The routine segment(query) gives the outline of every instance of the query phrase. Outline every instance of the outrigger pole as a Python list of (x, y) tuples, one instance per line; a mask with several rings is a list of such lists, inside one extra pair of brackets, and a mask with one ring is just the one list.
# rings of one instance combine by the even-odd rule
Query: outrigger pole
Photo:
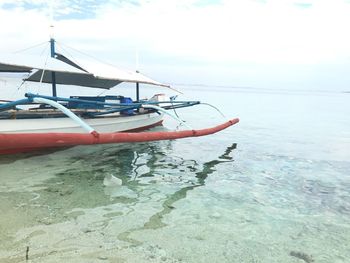
[(0, 154), (9, 154), (33, 151), (47, 148), (60, 147), (67, 147), (79, 145), (107, 144), (110, 143), (125, 143), (144, 142), (166, 140), (171, 140), (183, 138), (204, 136), (218, 132), (227, 128), (239, 122), (239, 118), (236, 118), (214, 127), (197, 130), (166, 131), (142, 132), (137, 133), (133, 132), (102, 133), (98, 134), (93, 132), (91, 133), (24, 133), (12, 134), (0, 133)]

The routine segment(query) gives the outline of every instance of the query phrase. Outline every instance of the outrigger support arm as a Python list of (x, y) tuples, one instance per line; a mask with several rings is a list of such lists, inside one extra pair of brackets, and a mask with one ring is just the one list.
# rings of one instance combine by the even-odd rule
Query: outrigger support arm
[(174, 119), (178, 122), (183, 125), (190, 130), (193, 130), (191, 129), (193, 128), (188, 125), (183, 121), (177, 117), (160, 107), (155, 105), (143, 105), (140, 107), (147, 109), (153, 109), (168, 115)]
[(32, 103), (32, 99), (30, 98), (25, 98), (27, 99), (23, 99), (15, 101), (9, 102), (2, 104), (0, 104), (0, 111), (3, 111), (8, 110), (14, 108), (16, 108), (17, 105), (23, 105), (30, 104)]
[(42, 104), (46, 104), (51, 105), (51, 106), (60, 110), (66, 115), (74, 121), (76, 122), (84, 129), (88, 132), (92, 134), (95, 134), (96, 132), (94, 129), (76, 115), (71, 111), (62, 105), (52, 100), (47, 99), (43, 98), (35, 97), (33, 98), (33, 102)]

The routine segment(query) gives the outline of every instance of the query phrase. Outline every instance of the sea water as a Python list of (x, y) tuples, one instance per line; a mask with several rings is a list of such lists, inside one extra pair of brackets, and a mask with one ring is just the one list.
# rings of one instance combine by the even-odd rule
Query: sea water
[[(350, 94), (339, 92), (237, 89), (214, 87), (192, 87), (183, 89), (188, 97), (215, 104), (227, 117), (240, 117), (240, 123), (217, 134), (199, 138), (132, 144), (81, 146), (63, 150), (0, 157), (0, 262), (270, 262), (350, 262)], [(210, 126), (226, 121), (220, 114), (208, 106), (202, 105), (188, 109), (177, 110), (177, 114), (195, 129)], [(120, 179), (118, 184), (105, 186), (106, 176)], [(177, 124), (168, 119), (164, 125), (169, 128), (176, 128)]]

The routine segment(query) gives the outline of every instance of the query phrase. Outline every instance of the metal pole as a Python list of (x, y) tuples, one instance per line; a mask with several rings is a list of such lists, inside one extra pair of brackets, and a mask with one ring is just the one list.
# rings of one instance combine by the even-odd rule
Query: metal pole
[[(140, 83), (136, 82), (136, 100), (138, 103), (140, 99), (139, 96), (139, 84)], [(136, 53), (136, 71), (137, 75), (139, 73), (138, 68), (138, 53)]]
[(137, 81), (136, 86), (136, 100), (138, 103), (140, 99), (139, 96), (139, 84)]
[[(56, 84), (56, 77), (55, 72), (51, 72), (52, 82), (52, 95), (53, 97), (57, 97)], [(52, 37), (50, 40), (51, 56), (53, 59), (55, 56), (55, 41)]]

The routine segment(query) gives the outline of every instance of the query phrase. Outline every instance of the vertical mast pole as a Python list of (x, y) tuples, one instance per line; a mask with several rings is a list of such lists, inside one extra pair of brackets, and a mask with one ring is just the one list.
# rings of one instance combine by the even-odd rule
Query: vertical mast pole
[[(50, 18), (49, 16), (50, 22), (50, 54), (53, 59), (55, 56), (55, 47), (54, 32), (54, 28), (53, 24), (54, 20), (54, 5), (55, 0), (51, 0), (49, 3), (49, 12)], [(51, 72), (52, 91), (52, 95), (53, 97), (57, 97), (56, 82), (56, 76), (54, 71)]]
[[(139, 57), (138, 50), (136, 50), (136, 73), (139, 73), (138, 69), (139, 67)], [(139, 84), (137, 81), (136, 86), (136, 101), (138, 102), (140, 101), (139, 92)]]
[[(56, 84), (56, 77), (55, 72), (52, 71), (51, 73), (52, 81), (52, 95), (53, 97), (57, 97)], [(55, 41), (53, 37), (51, 36), (50, 40), (50, 44), (51, 56), (53, 59), (55, 56)]]
[(136, 86), (136, 100), (138, 103), (140, 99), (139, 96), (139, 84), (137, 81)]

